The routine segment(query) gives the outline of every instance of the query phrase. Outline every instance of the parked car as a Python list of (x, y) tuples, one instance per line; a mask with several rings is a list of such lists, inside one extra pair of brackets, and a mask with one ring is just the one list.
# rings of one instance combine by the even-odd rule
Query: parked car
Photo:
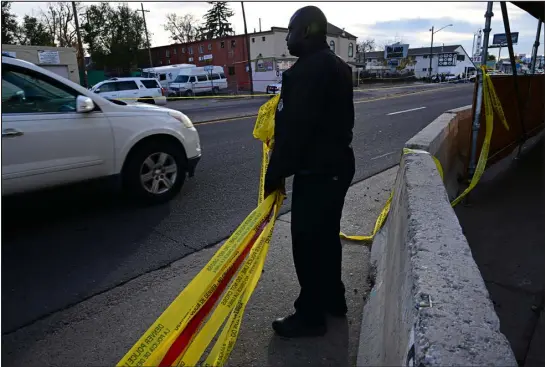
[(2, 57), (2, 196), (104, 177), (119, 177), (124, 188), (133, 196), (147, 203), (159, 203), (173, 198), (180, 190), (187, 175), (193, 176), (201, 154), (199, 135), (189, 118), (181, 112), (148, 104), (108, 100), (56, 74), (31, 63), (9, 57)]
[(112, 78), (98, 83), (91, 88), (92, 92), (99, 94), (105, 98), (110, 99), (118, 99), (137, 100), (137, 101), (151, 104), (164, 105), (167, 103), (166, 95), (166, 91), (156, 79), (152, 78), (130, 77), (126, 77), (124, 78)]
[(282, 83), (280, 81), (279, 83), (275, 83), (273, 84), (267, 85), (266, 92), (268, 94), (274, 94), (272, 95), (279, 94), (281, 91), (282, 87)]

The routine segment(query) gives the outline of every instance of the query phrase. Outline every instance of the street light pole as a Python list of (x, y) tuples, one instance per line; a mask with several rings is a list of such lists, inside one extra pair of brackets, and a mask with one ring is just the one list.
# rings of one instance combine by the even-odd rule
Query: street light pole
[(434, 26), (432, 26), (431, 30), (430, 28), (431, 34), (431, 38), (430, 53), (429, 57), (430, 59), (428, 72), (430, 81), (431, 83), (432, 70), (432, 66), (433, 48), (434, 30)]
[(434, 34), (440, 31), (445, 28), (446, 28), (454, 25), (450, 24), (441, 28), (436, 31), (434, 31), (434, 25), (430, 30), (431, 34), (431, 38), (430, 55), (429, 73), (430, 83), (431, 81), (432, 67), (433, 49), (433, 44)]
[(153, 67), (152, 61), (151, 50), (151, 46), (147, 29), (145, 14), (145, 12), (151, 12), (148, 10), (144, 10), (143, 3), (141, 3), (141, 10), (143, 18), (145, 30), (147, 43), (148, 43), (148, 51), (150, 68)]

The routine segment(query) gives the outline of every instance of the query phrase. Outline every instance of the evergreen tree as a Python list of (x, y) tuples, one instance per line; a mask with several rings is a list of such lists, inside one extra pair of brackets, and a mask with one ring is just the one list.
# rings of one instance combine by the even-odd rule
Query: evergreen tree
[(43, 23), (37, 20), (37, 18), (26, 15), (24, 17), (22, 26), (19, 29), (18, 35), (17, 37), (21, 45), (51, 46), (55, 46), (55, 38), (53, 34), (51, 34)]
[(209, 2), (212, 6), (204, 16), (205, 24), (201, 30), (201, 38), (210, 39), (232, 35), (234, 34), (229, 18), (233, 16), (234, 12), (228, 7), (227, 2), (223, 1), (224, 2)]

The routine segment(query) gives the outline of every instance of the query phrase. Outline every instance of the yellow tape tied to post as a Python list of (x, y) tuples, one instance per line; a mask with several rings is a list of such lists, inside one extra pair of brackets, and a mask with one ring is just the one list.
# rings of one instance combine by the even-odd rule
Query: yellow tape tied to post
[[(476, 168), (473, 176), (468, 187), (455, 199), (451, 203), (452, 208), (460, 203), (467, 195), (479, 182), (486, 168), (491, 140), (494, 124), (494, 111), (495, 111), (506, 130), (509, 130), (509, 126), (505, 117), (501, 103), (496, 93), (490, 76), (486, 72), (486, 67), (482, 67), (483, 73), (483, 92), (485, 112), (485, 136)], [(376, 234), (384, 224), (390, 209), (393, 194), (393, 190), (385, 205), (377, 219), (372, 233), (366, 236), (348, 235), (341, 232), (340, 237), (347, 240), (371, 243)], [(431, 154), (426, 151), (403, 148), (403, 154)], [(440, 162), (434, 155), (432, 157), (443, 180), (443, 170)]]
[(261, 276), (278, 211), (284, 199), (284, 195), (278, 191), (264, 199), (263, 191), (264, 177), (268, 160), (268, 154), (272, 146), (274, 131), (274, 115), (279, 98), (277, 95), (261, 107), (254, 132), (254, 136), (263, 142), (263, 159), (260, 180), (258, 207), (251, 213), (220, 248), (208, 263), (186, 287), (119, 362), (117, 366), (194, 366), (201, 360), (203, 354), (224, 323), (223, 329), (204, 364), (208, 366), (221, 366), (227, 361), (236, 341), (245, 307)]

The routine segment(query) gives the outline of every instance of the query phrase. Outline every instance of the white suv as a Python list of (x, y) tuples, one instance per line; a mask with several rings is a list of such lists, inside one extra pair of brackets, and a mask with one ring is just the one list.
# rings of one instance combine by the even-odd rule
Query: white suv
[(152, 104), (165, 105), (167, 102), (165, 91), (157, 80), (152, 78), (126, 77), (128, 78), (112, 78), (98, 83), (91, 88), (91, 91), (96, 93), (108, 99), (117, 99), (122, 100), (143, 102)]
[(56, 74), (28, 62), (2, 56), (2, 194), (7, 195), (98, 178), (117, 175), (121, 177), (124, 188), (133, 195), (149, 203), (165, 202), (175, 196), (182, 187), (187, 173), (191, 177), (201, 156), (199, 135), (188, 117), (179, 111), (141, 103), (128, 104), (122, 101), (110, 101)]

